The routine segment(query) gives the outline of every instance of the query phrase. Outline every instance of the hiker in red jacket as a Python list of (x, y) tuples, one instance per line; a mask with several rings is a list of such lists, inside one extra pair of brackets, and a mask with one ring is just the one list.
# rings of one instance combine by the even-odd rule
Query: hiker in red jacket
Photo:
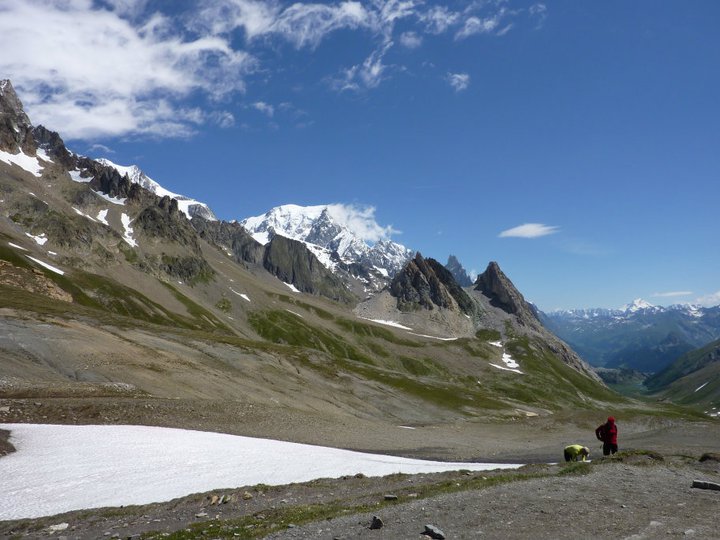
[(607, 422), (598, 427), (595, 431), (597, 439), (603, 442), (603, 455), (607, 456), (611, 454), (615, 454), (618, 450), (617, 439), (618, 430), (615, 424), (615, 418), (611, 416), (607, 418)]

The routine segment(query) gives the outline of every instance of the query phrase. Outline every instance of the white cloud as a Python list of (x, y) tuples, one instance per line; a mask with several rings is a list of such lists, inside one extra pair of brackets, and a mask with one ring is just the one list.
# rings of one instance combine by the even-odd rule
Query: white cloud
[(299, 48), (306, 46), (316, 47), (326, 35), (339, 29), (344, 28), (355, 29), (359, 27), (368, 27), (371, 17), (360, 2), (343, 2), (337, 5), (331, 6), (320, 4), (307, 4), (295, 3), (283, 11), (267, 31), (279, 34), (289, 40)]
[(500, 21), (504, 14), (503, 9), (500, 12), (490, 17), (484, 18), (473, 16), (466, 19), (461, 29), (455, 34), (455, 38), (459, 40), (466, 38), (475, 34), (484, 33), (491, 33), (498, 28)]
[(457, 24), (461, 21), (461, 14), (450, 10), (445, 6), (434, 6), (419, 16), (420, 20), (425, 26), (428, 32), (434, 34), (441, 34), (445, 32), (451, 27)]
[(362, 239), (371, 243), (389, 239), (391, 235), (401, 233), (390, 226), (380, 226), (375, 219), (375, 207), (343, 204), (332, 204), (327, 206), (329, 215), (340, 224), (346, 227)]
[(100, 144), (94, 144), (89, 147), (88, 152), (89, 153), (95, 153), (100, 152), (106, 154), (113, 154), (116, 152), (107, 146)]
[(259, 101), (252, 104), (253, 108), (262, 113), (267, 115), (269, 117), (274, 117), (274, 107), (271, 105), (261, 101)]
[(403, 47), (410, 49), (414, 49), (419, 48), (422, 44), (423, 40), (421, 36), (414, 32), (405, 32), (400, 35), (400, 42)]
[(318, 3), (294, 3), (283, 10), (278, 2), (270, 1), (244, 0), (217, 0), (202, 10), (194, 26), (208, 30), (215, 35), (229, 33), (237, 29), (242, 29), (248, 42), (270, 35), (279, 35), (299, 48), (306, 47), (316, 47), (330, 33), (343, 28), (356, 29), (360, 27), (371, 28), (376, 24), (377, 19), (360, 2), (348, 1), (333, 5)]
[(692, 291), (671, 291), (669, 292), (657, 292), (652, 294), (651, 297), (664, 298), (674, 297), (689, 296), (693, 294)]
[(226, 129), (235, 126), (235, 117), (231, 112), (227, 111), (215, 111), (209, 115), (210, 120), (212, 121), (220, 127)]
[(448, 73), (446, 78), (448, 82), (453, 88), (457, 92), (459, 92), (467, 89), (470, 83), (470, 78), (469, 74), (465, 73)]
[(712, 307), (720, 305), (720, 290), (714, 293), (702, 296), (696, 299), (694, 303), (707, 307)]
[[(544, 14), (544, 4), (536, 4), (525, 10), (511, 11), (504, 0), (469, 2), (461, 12), (442, 5), (427, 5), (424, 0), (381, 0), (321, 2), (295, 2), (275, 0), (207, 0), (203, 2), (166, 3), (141, 0), (0, 0), (0, 71), (1, 76), (11, 78), (34, 123), (41, 123), (71, 139), (91, 139), (135, 135), (166, 137), (191, 137), (207, 121), (229, 128), (236, 120), (228, 111), (216, 111), (218, 104), (245, 90), (247, 76), (260, 70), (272, 77), (272, 64), (281, 40), (298, 49), (315, 49), (331, 34), (342, 30), (365, 33), (374, 45), (360, 57), (362, 62), (343, 61), (335, 88), (360, 90), (378, 87), (393, 71), (384, 59), (396, 41), (405, 48), (420, 48), (425, 34), (441, 34), (453, 31), (458, 40), (478, 32), (505, 33), (513, 23), (499, 27), (502, 20), (522, 12), (530, 18)], [(192, 98), (194, 106), (185, 105)], [(395, 73), (404, 69), (396, 65)]]
[(535, 223), (528, 223), (504, 231), (499, 234), (500, 238), (507, 237), (532, 238), (540, 237), (553, 234), (559, 231), (559, 227)]
[(541, 3), (538, 3), (531, 6), (528, 11), (531, 16), (535, 18), (537, 22), (536, 27), (538, 29), (542, 27), (547, 17), (547, 8), (545, 4)]
[(383, 63), (383, 58), (388, 50), (393, 44), (393, 42), (389, 42), (380, 49), (374, 51), (362, 63), (343, 70), (339, 78), (331, 79), (331, 86), (337, 90), (350, 90), (359, 91), (359, 90), (376, 88), (381, 82), (388, 66)]
[(173, 33), (170, 20), (156, 13), (139, 26), (121, 17), (130, 2), (114, 2), (123, 9), (119, 12), (95, 8), (90, 0), (0, 0), (0, 50), (13, 52), (0, 55), (0, 72), (11, 79), (19, 93), (33, 122), (61, 131), (65, 137), (72, 139), (122, 135), (130, 133), (173, 137), (193, 134), (196, 124), (205, 120), (198, 110), (179, 107), (176, 103), (198, 89), (214, 98), (244, 89), (243, 76), (254, 66), (254, 59), (246, 52), (232, 50), (225, 40), (213, 36), (187, 40)]

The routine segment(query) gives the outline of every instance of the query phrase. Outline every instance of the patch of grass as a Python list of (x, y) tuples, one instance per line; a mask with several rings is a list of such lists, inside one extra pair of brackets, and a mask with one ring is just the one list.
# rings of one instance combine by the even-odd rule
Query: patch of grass
[(171, 284), (163, 281), (158, 281), (163, 285), (170, 290), (177, 300), (183, 304), (196, 322), (195, 327), (205, 329), (217, 330), (225, 333), (232, 334), (232, 330), (228, 327), (213, 314), (183, 294)]
[(485, 341), (500, 341), (502, 338), (501, 334), (499, 331), (491, 329), (480, 329), (475, 333), (476, 338)]
[(571, 462), (561, 468), (557, 475), (571, 475), (576, 476), (589, 474), (592, 470), (591, 463), (585, 462)]
[(322, 351), (337, 359), (348, 359), (370, 365), (374, 364), (373, 360), (347, 341), (333, 332), (309, 325), (295, 315), (282, 311), (274, 310), (263, 312), (253, 312), (248, 317), (248, 321), (255, 331), (262, 337), (274, 343), (285, 344)]
[(341, 328), (358, 336), (378, 338), (393, 344), (409, 347), (422, 347), (423, 345), (415, 341), (404, 339), (398, 336), (388, 329), (358, 321), (344, 318), (337, 318), (336, 322)]
[(425, 376), (434, 374), (439, 375), (446, 375), (448, 371), (431, 359), (427, 358), (418, 358), (403, 356), (400, 357), (401, 366), (409, 373), (418, 376)]
[(324, 320), (334, 320), (335, 316), (329, 312), (318, 307), (307, 303), (291, 296), (283, 294), (271, 293), (270, 296), (280, 301), (300, 307)]
[(612, 457), (611, 460), (615, 460), (623, 462), (629, 462), (632, 464), (650, 464), (664, 462), (664, 458), (660, 453), (650, 450), (637, 449), (637, 450), (623, 451), (619, 452)]
[(345, 369), (356, 373), (368, 380), (372, 380), (432, 404), (464, 414), (468, 414), (470, 409), (488, 409), (499, 410), (507, 408), (506, 404), (484, 393), (480, 389), (449, 381), (442, 381), (428, 377), (421, 379), (414, 377), (406, 377), (394, 372), (375, 369), (355, 364), (343, 363)]
[(362, 341), (362, 344), (370, 350), (376, 357), (383, 358), (389, 358), (391, 355), (386, 349), (372, 340), (367, 339)]
[(215, 305), (218, 309), (226, 313), (230, 312), (232, 308), (232, 303), (226, 298), (222, 298), (222, 299), (218, 301)]
[(137, 251), (130, 246), (126, 242), (123, 241), (119, 242), (117, 247), (124, 257), (127, 262), (134, 265), (138, 263), (139, 257)]
[(565, 364), (541, 342), (532, 341), (526, 336), (512, 338), (505, 343), (505, 349), (516, 360), (520, 363), (520, 368), (525, 374), (522, 382), (528, 388), (532, 388), (533, 397), (525, 394), (527, 398), (558, 407), (572, 405), (578, 407), (593, 407), (597, 404), (593, 401), (600, 401), (616, 403), (628, 403), (627, 398), (619, 395), (596, 381)]

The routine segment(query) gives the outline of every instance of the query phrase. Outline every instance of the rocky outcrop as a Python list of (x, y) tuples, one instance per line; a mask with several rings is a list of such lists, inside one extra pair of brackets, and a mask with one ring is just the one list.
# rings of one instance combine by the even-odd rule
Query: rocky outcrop
[(446, 264), (445, 267), (451, 273), (458, 284), (462, 287), (468, 287), (472, 285), (473, 281), (467, 273), (465, 269), (459, 261), (454, 255), (450, 255)]
[(430, 258), (426, 259), (419, 252), (395, 277), (390, 286), (390, 292), (397, 300), (397, 307), (402, 311), (413, 311), (421, 309), (431, 310), (436, 308), (447, 309), (455, 309), (469, 315), (475, 312), (476, 306), (472, 299), (462, 289), (448, 270), (438, 262)]
[(345, 303), (352, 303), (355, 299), (352, 294), (348, 292), (343, 282), (324, 267), (302, 242), (290, 239), (276, 234), (266, 246), (263, 261), (264, 268), (284, 282), (291, 284), (301, 291), (324, 296)]
[(262, 265), (265, 252), (265, 247), (257, 241), (237, 222), (211, 221), (198, 216), (191, 220), (192, 225), (201, 237), (209, 243), (222, 249), (231, 251), (235, 260), (239, 262)]
[(32, 132), (32, 126), (28, 117), (24, 111), (23, 106), (10, 81), (6, 79), (0, 81), (0, 150), (12, 153), (22, 152), (33, 157), (36, 152), (36, 147)]
[(215, 276), (215, 272), (205, 259), (199, 256), (184, 255), (182, 256), (172, 256), (164, 254), (161, 259), (160, 269), (166, 274), (170, 276), (182, 280), (185, 284), (194, 285), (201, 282), (208, 282)]
[[(142, 233), (147, 237), (155, 241), (162, 239), (179, 245), (197, 255), (201, 254), (197, 233), (190, 224), (183, 213), (179, 211), (177, 201), (168, 197), (162, 197), (156, 204), (145, 207), (138, 215), (133, 222), (133, 227), (136, 233)], [(138, 184), (131, 184), (139, 189)]]
[(77, 157), (68, 151), (62, 139), (58, 133), (50, 130), (41, 125), (32, 129), (32, 135), (38, 147), (43, 149), (53, 161), (62, 165), (68, 170), (72, 170), (76, 168), (77, 164)]
[(486, 270), (476, 280), (474, 289), (480, 292), (489, 299), (490, 303), (508, 313), (516, 316), (521, 323), (535, 327), (542, 327), (535, 308), (525, 300), (523, 296), (502, 271), (496, 262), (490, 262)]

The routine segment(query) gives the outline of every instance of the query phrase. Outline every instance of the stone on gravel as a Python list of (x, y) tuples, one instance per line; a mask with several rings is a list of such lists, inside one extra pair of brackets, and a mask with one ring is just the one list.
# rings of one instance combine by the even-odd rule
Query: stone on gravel
[(698, 480), (694, 480), (692, 484), (693, 488), (716, 490), (720, 491), (720, 484), (712, 482)]
[(58, 523), (60, 524), (50, 525), (47, 529), (48, 531), (52, 533), (53, 532), (57, 532), (65, 530), (69, 527), (69, 523)]
[(445, 536), (443, 532), (438, 528), (433, 525), (425, 525), (425, 529), (422, 535), (428, 536), (435, 540), (444, 540)]
[(373, 530), (381, 529), (384, 525), (383, 521), (377, 516), (373, 516), (372, 521), (369, 527), (372, 531)]
[(398, 500), (398, 496), (393, 494), (388, 494), (384, 495), (384, 500), (389, 501), (396, 501)]

